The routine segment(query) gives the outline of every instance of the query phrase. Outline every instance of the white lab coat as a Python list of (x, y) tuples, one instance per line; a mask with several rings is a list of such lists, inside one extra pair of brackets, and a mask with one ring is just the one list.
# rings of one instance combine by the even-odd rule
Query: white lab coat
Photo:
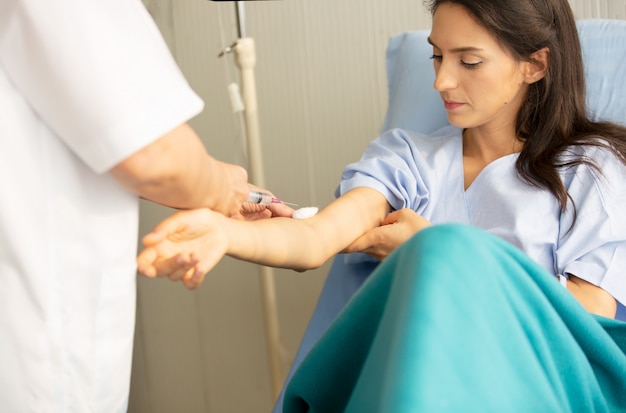
[(0, 234), (0, 412), (124, 412), (127, 408), (135, 313), (135, 263), (138, 221), (138, 199), (115, 182), (107, 171), (122, 160), (201, 111), (203, 103), (189, 87), (172, 58), (149, 14), (139, 0), (65, 0), (60, 2), (33, 0), (3, 0), (0, 6)]

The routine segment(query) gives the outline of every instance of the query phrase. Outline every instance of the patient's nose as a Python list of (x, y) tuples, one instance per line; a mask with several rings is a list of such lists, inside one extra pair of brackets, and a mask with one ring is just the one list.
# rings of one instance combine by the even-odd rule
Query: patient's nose
[(443, 91), (455, 89), (458, 84), (455, 72), (455, 70), (448, 64), (444, 61), (443, 61), (435, 66), (435, 75), (434, 88), (439, 91)]

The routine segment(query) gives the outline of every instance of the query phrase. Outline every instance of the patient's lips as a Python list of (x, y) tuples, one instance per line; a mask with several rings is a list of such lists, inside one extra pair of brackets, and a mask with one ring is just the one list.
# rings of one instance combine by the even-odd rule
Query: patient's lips
[(445, 100), (444, 101), (444, 106), (447, 111), (451, 111), (456, 109), (464, 105), (463, 103)]

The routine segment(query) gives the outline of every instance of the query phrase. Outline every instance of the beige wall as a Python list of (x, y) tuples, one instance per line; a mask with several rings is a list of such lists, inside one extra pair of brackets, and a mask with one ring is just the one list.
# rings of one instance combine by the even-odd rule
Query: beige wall
[[(420, 0), (284, 0), (245, 2), (248, 34), (256, 40), (258, 61), (256, 72), (266, 185), (283, 199), (306, 205), (323, 206), (331, 200), (343, 166), (357, 159), (369, 141), (377, 136), (386, 108), (384, 53), (388, 37), (404, 31), (429, 28), (429, 18)], [(268, 412), (273, 404), (256, 266), (226, 258), (207, 277), (202, 287), (194, 292), (165, 280), (139, 280), (137, 327), (130, 405), (130, 411), (136, 413), (211, 413)], [(205, 111), (191, 122), (202, 137), (211, 153), (222, 160), (245, 165), (241, 117), (232, 114), (226, 86), (239, 78), (231, 54), (219, 59), (217, 54), (236, 39), (234, 2), (215, 2), (204, 0), (144, 0), (191, 85), (206, 102)], [(287, 370), (308, 321), (328, 269), (327, 265), (320, 269), (304, 273), (281, 270), (275, 272), (284, 357), (283, 368)], [(600, 17), (626, 19), (626, 2), (622, 0), (570, 0), (578, 18)], [(142, 207), (141, 235), (171, 211), (145, 203)]]

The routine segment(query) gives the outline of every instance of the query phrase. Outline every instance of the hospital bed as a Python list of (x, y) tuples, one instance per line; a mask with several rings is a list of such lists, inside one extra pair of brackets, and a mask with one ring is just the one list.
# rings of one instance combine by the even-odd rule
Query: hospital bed
[[(429, 57), (433, 52), (426, 39), (430, 31), (415, 31), (400, 34), (390, 39), (386, 55), (389, 103), (382, 129), (399, 128), (429, 133), (447, 124), (446, 115), (438, 93), (433, 89), (434, 73)], [(623, 71), (626, 66), (626, 20), (587, 19), (578, 21), (578, 25), (586, 71), (588, 109), (592, 118), (612, 121), (626, 125), (626, 76)], [(338, 255), (333, 262), (315, 309), (302, 340), (287, 378), (287, 383), (299, 365), (353, 295), (377, 265), (377, 261), (361, 256)], [(619, 304), (616, 318), (626, 321), (626, 306)], [(272, 412), (277, 413), (282, 411), (283, 391)]]

